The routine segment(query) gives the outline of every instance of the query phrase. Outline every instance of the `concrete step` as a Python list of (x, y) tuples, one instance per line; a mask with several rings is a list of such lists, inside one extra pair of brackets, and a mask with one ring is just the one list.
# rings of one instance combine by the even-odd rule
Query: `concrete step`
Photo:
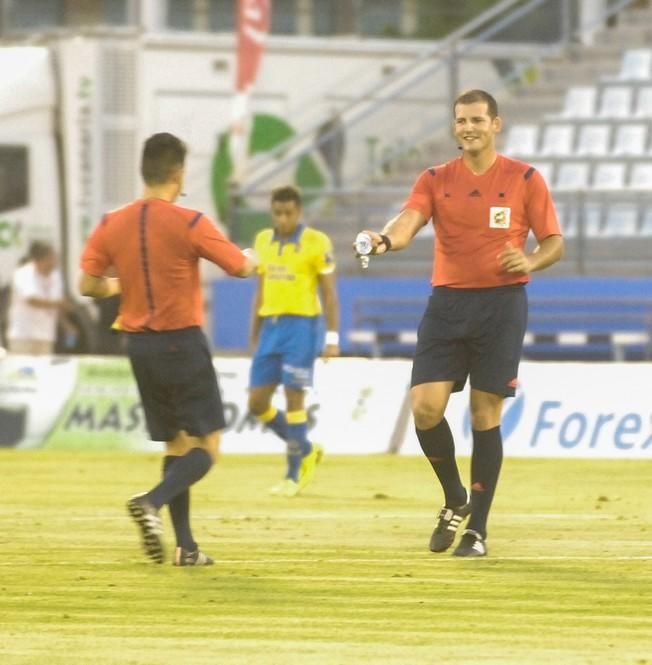
[(644, 48), (649, 47), (652, 42), (652, 12), (642, 12), (637, 23), (629, 24), (621, 24), (614, 28), (602, 30), (595, 35), (595, 42), (600, 44), (604, 48), (612, 47), (621, 48)]
[(621, 26), (635, 24), (643, 24), (646, 20), (648, 25), (652, 22), (652, 3), (648, 0), (639, 0), (631, 6), (620, 13), (616, 22), (617, 26)]

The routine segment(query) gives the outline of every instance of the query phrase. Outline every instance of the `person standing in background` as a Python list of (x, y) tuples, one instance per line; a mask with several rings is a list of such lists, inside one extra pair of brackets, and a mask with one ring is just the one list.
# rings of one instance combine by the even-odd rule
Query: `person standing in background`
[(329, 117), (322, 123), (318, 129), (316, 138), (317, 148), (328, 168), (330, 173), (333, 186), (338, 189), (342, 187), (342, 169), (346, 146), (345, 129), (341, 116), (336, 109), (332, 109)]
[(12, 275), (7, 335), (9, 350), (14, 353), (33, 355), (53, 354), (57, 333), (57, 324), (61, 314), (67, 310), (68, 304), (64, 297), (62, 275), (57, 267), (58, 257), (53, 247), (46, 242), (36, 241), (31, 244), (27, 257)]
[[(301, 224), (302, 201), (300, 191), (291, 185), (274, 189), (271, 196), (271, 211), (273, 228), (259, 232), (255, 240), (254, 251), (259, 263), (259, 280), (254, 299), (250, 341), (256, 347), (250, 372), (249, 410), (287, 444), (287, 470), (285, 478), (270, 489), (272, 495), (294, 497), (308, 485), (323, 454), (321, 446), (308, 440), (304, 390), (312, 384), (314, 364), (322, 349), (325, 357), (339, 356), (339, 310), (332, 243), (325, 233)], [(272, 406), (272, 396), (280, 383), (284, 386), (287, 411), (283, 412)], [(327, 329), (324, 346), (320, 330), (322, 307), (318, 290), (321, 294)]]

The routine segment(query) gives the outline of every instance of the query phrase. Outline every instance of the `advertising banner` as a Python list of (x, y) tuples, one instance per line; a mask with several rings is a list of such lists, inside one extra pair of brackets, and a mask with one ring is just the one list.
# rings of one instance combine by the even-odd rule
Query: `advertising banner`
[[(652, 459), (652, 402), (649, 398), (652, 369), (651, 363), (545, 363), (523, 362), (516, 396), (505, 400), (502, 428), (506, 456), (530, 457)], [(162, 450), (162, 444), (149, 441), (137, 390), (127, 358), (74, 357), (76, 358), (9, 356), (0, 361), (0, 447)], [(409, 394), (410, 361), (343, 358), (316, 363), (314, 387), (307, 394), (306, 404), (309, 420), (309, 436), (332, 454), (377, 454), (382, 453), (421, 454), (410, 411)], [(215, 362), (222, 391), (227, 426), (222, 437), (222, 453), (283, 453), (285, 444), (250, 415), (247, 410), (249, 358), (219, 358)], [(452, 395), (446, 413), (459, 455), (469, 455), (472, 447), (468, 385), (462, 393)], [(274, 397), (274, 405), (284, 409), (283, 393), (280, 389)]]
[(40, 447), (49, 435), (75, 385), (77, 376), (77, 360), (52, 356), (37, 357), (6, 354), (0, 361), (0, 447), (18, 447), (23, 448)]
[[(36, 447), (59, 448), (163, 450), (161, 443), (149, 441), (138, 393), (127, 358), (108, 357), (39, 358), (9, 355), (0, 365), (0, 446), (26, 448)], [(367, 359), (335, 359), (328, 361), (318, 361), (315, 370), (315, 388), (307, 392), (306, 406), (309, 417), (310, 438), (319, 442), (331, 453), (382, 453), (388, 451), (409, 377), (409, 364), (404, 361), (385, 361), (381, 363)], [(249, 358), (224, 358), (214, 360), (221, 387), (227, 426), (223, 432), (221, 450), (225, 453), (283, 453), (286, 445), (247, 412)], [(282, 388), (274, 397), (274, 404), (284, 409)]]
[(77, 362), (76, 383), (58, 418), (43, 443), (46, 448), (58, 448), (144, 450), (160, 450), (161, 446), (150, 441), (146, 429), (141, 403), (129, 362), (126, 358), (106, 358), (80, 358)]
[[(309, 437), (322, 444), (327, 452), (340, 454), (381, 453), (388, 452), (402, 401), (408, 385), (410, 364), (402, 360), (377, 361), (359, 358), (347, 358), (316, 362), (314, 387), (307, 395), (306, 406), (309, 419)], [(222, 436), (222, 452), (283, 452), (286, 444), (247, 414), (247, 386), (250, 361), (246, 359), (221, 359), (216, 362), (225, 405), (227, 428)], [(283, 392), (280, 388), (274, 396), (273, 405), (284, 409)]]
[[(652, 365), (647, 363), (546, 363), (522, 362), (519, 372), (519, 385), (516, 396), (505, 400), (502, 427), (505, 455), (525, 457), (596, 458), (652, 458)], [(470, 455), (472, 442), (468, 404), (468, 385), (463, 393), (451, 396), (446, 416), (455, 438), (456, 451), (462, 455)], [(402, 454), (416, 454), (421, 449), (411, 426), (406, 432), (401, 450)]]

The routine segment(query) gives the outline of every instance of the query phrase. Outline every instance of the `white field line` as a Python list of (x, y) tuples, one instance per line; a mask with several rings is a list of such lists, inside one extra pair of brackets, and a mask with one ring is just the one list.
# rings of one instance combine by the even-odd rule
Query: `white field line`
[[(437, 564), (448, 563), (459, 563), (461, 559), (449, 555), (441, 557), (430, 554), (425, 554), (421, 556), (390, 559), (385, 557), (373, 558), (331, 558), (324, 555), (306, 558), (244, 559), (216, 559), (216, 567), (205, 569), (219, 575), (220, 570), (219, 565), (240, 566), (266, 566), (296, 564), (314, 565), (317, 561), (321, 564), (377, 564), (403, 566), (422, 563), (428, 559)], [(562, 562), (569, 561), (605, 562), (624, 561), (652, 561), (652, 555), (614, 556), (545, 556), (541, 555), (533, 556), (495, 556), (491, 555), (485, 558), (471, 560), (479, 563), (470, 565), (482, 565), (482, 562), (519, 561), (558, 561)], [(80, 562), (52, 561), (41, 564), (32, 560), (24, 563), (4, 560), (0, 561), (0, 567), (28, 567), (32, 568), (62, 566), (74, 566), (78, 568), (85, 566), (118, 566), (122, 567), (127, 564), (136, 563), (158, 570), (158, 566), (145, 561), (139, 562), (128, 560), (118, 561), (114, 560), (90, 560), (80, 564)], [(421, 569), (412, 579), (422, 581), (425, 570)], [(410, 577), (405, 578), (401, 575), (400, 579), (410, 579)], [(282, 577), (292, 576), (288, 574)]]
[[(214, 515), (203, 512), (199, 509), (192, 512), (195, 517), (204, 520), (212, 520), (228, 522), (250, 522), (284, 520), (294, 520), (298, 521), (315, 520), (357, 521), (370, 519), (419, 521), (425, 519), (435, 519), (437, 511), (430, 511), (426, 513), (386, 513), (382, 511), (365, 513), (354, 512), (288, 511), (271, 511), (267, 513), (240, 515)], [(589, 513), (512, 513), (500, 512), (498, 517), (508, 520), (517, 520), (530, 521), (534, 520), (575, 521), (613, 521), (613, 514), (606, 512), (601, 514)], [(98, 520), (107, 521), (128, 521), (128, 516), (112, 512), (96, 512), (92, 515), (54, 515), (48, 516), (48, 523), (57, 522), (89, 522)], [(12, 510), (0, 510), (0, 514), (5, 518), (12, 518)], [(20, 519), (25, 519), (23, 514)]]

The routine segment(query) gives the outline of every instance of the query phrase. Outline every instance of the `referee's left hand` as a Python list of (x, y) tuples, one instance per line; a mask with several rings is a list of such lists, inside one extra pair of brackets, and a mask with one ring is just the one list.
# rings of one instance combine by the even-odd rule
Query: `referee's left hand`
[(527, 274), (531, 272), (531, 265), (529, 257), (519, 248), (515, 247), (508, 241), (503, 249), (498, 255), (498, 261), (501, 267), (508, 273), (522, 273)]

